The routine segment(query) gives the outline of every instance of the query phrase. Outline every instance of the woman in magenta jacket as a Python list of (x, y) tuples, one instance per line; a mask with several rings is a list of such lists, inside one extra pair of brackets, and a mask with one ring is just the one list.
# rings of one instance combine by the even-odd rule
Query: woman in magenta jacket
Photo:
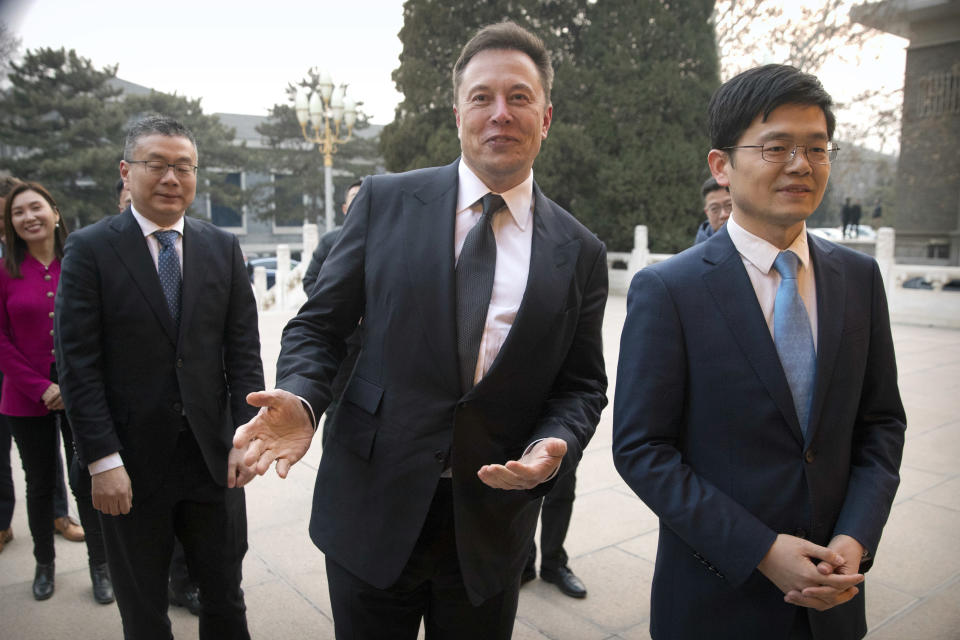
[(6, 254), (0, 272), (0, 370), (4, 374), (0, 406), (0, 413), (6, 415), (19, 451), (26, 478), (27, 511), (37, 565), (33, 585), (33, 595), (38, 600), (48, 599), (54, 592), (54, 495), (56, 479), (56, 432), (60, 429), (69, 469), (70, 484), (76, 498), (80, 518), (85, 531), (95, 601), (105, 604), (114, 601), (99, 522), (91, 502), (89, 477), (85, 477), (74, 460), (73, 438), (63, 410), (55, 369), (53, 326), (54, 302), (66, 234), (57, 206), (51, 195), (40, 184), (26, 182), (13, 187), (4, 204)]

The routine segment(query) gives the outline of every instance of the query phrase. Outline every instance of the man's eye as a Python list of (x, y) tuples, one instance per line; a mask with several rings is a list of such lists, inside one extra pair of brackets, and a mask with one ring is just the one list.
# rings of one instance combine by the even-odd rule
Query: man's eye
[(812, 146), (814, 147), (809, 147), (809, 151), (812, 153), (819, 154), (826, 154), (827, 152), (826, 148), (817, 146)]

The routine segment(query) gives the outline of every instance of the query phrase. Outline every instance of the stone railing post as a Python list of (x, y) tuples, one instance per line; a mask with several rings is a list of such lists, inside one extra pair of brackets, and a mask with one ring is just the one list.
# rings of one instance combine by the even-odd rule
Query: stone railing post
[(305, 222), (303, 226), (303, 248), (300, 261), (308, 263), (319, 240), (319, 234), (317, 225), (313, 223), (309, 223)]
[(280, 309), (284, 309), (287, 295), (287, 284), (290, 273), (290, 249), (288, 244), (279, 244), (277, 247), (277, 263), (275, 285), (274, 283), (275, 292), (276, 308)]
[(649, 257), (648, 230), (647, 225), (636, 225), (634, 231), (634, 244), (629, 263), (629, 271), (631, 276), (647, 265)]
[(897, 285), (892, 275), (892, 269), (895, 263), (894, 255), (895, 253), (895, 230), (891, 227), (880, 227), (877, 232), (875, 247), (875, 256), (883, 278), (888, 300), (891, 298), (892, 290)]
[(254, 290), (259, 310), (264, 311), (266, 307), (267, 281), (266, 271), (263, 266), (258, 266), (254, 268), (253, 282)]

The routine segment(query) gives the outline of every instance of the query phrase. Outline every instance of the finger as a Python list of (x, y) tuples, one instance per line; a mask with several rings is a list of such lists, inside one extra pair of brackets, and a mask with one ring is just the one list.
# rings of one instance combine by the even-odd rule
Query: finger
[[(248, 467), (255, 467), (262, 453), (263, 447), (262, 441), (258, 439), (254, 439), (247, 445), (247, 450), (243, 456), (243, 463)], [(256, 471), (262, 475), (258, 468)]]
[(835, 600), (842, 597), (844, 602), (853, 597), (859, 592), (859, 589), (855, 586), (842, 590), (827, 586), (817, 586), (815, 587), (805, 587), (801, 593), (804, 597), (816, 598), (825, 601)]
[(252, 406), (264, 408), (265, 407), (273, 406), (277, 403), (278, 397), (276, 390), (268, 391), (263, 390), (249, 393), (246, 398), (247, 403)]
[(291, 467), (291, 463), (285, 458), (279, 458), (276, 463), (276, 471), (279, 476), (283, 479), (285, 479)]
[(845, 564), (845, 560), (842, 555), (827, 547), (824, 547), (805, 540), (803, 546), (803, 553), (811, 558), (815, 558), (828, 563), (835, 568)]
[(264, 475), (276, 459), (276, 455), (269, 449), (265, 449), (256, 461), (256, 470), (259, 475)]

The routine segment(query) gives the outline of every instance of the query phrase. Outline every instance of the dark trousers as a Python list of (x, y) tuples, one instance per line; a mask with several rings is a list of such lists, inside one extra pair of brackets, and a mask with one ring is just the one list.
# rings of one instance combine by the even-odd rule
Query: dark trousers
[[(0, 414), (0, 531), (10, 528), (15, 508), (15, 492), (10, 455), (12, 443), (12, 437), (6, 416)], [(57, 459), (56, 470), (57, 477), (54, 498), (54, 513), (55, 517), (68, 515), (68, 508), (63, 465), (59, 452), (60, 441), (58, 437), (53, 449)]]
[[(559, 478), (553, 488), (544, 498), (541, 513), (541, 572), (554, 572), (567, 565), (568, 557), (563, 546), (572, 515), (576, 484), (576, 471), (575, 469)], [(534, 569), (536, 558), (536, 545), (532, 542), (527, 564), (528, 569)]]
[(468, 599), (457, 556), (453, 516), (452, 482), (448, 479), (441, 479), (419, 538), (409, 560), (397, 582), (387, 589), (378, 589), (360, 579), (327, 557), (326, 567), (337, 640), (416, 640), (421, 619), (424, 623), (426, 640), (509, 640), (512, 635), (519, 593), (519, 575), (517, 585), (474, 607)]
[(118, 516), (101, 515), (111, 576), (126, 640), (170, 640), (172, 636), (168, 614), (168, 575), (175, 536), (182, 543), (190, 573), (198, 581), (202, 608), (199, 619), (199, 639), (249, 640), (241, 582), (242, 561), (247, 548), (245, 500), (243, 489), (228, 489), (214, 483), (196, 441), (188, 429), (181, 432), (173, 458), (164, 467), (162, 484), (154, 494), (140, 498), (134, 490), (134, 504), (129, 514)]
[(7, 421), (18, 447), (25, 475), (28, 521), (34, 544), (34, 555), (37, 562), (45, 564), (53, 561), (55, 556), (54, 540), (55, 495), (58, 482), (57, 469), (60, 465), (60, 457), (57, 449), (58, 437), (61, 437), (67, 463), (71, 488), (75, 496), (81, 523), (84, 527), (89, 563), (95, 565), (106, 562), (99, 522), (91, 502), (89, 476), (81, 472), (75, 459), (72, 433), (63, 412), (51, 412), (45, 416), (33, 417), (7, 416)]

